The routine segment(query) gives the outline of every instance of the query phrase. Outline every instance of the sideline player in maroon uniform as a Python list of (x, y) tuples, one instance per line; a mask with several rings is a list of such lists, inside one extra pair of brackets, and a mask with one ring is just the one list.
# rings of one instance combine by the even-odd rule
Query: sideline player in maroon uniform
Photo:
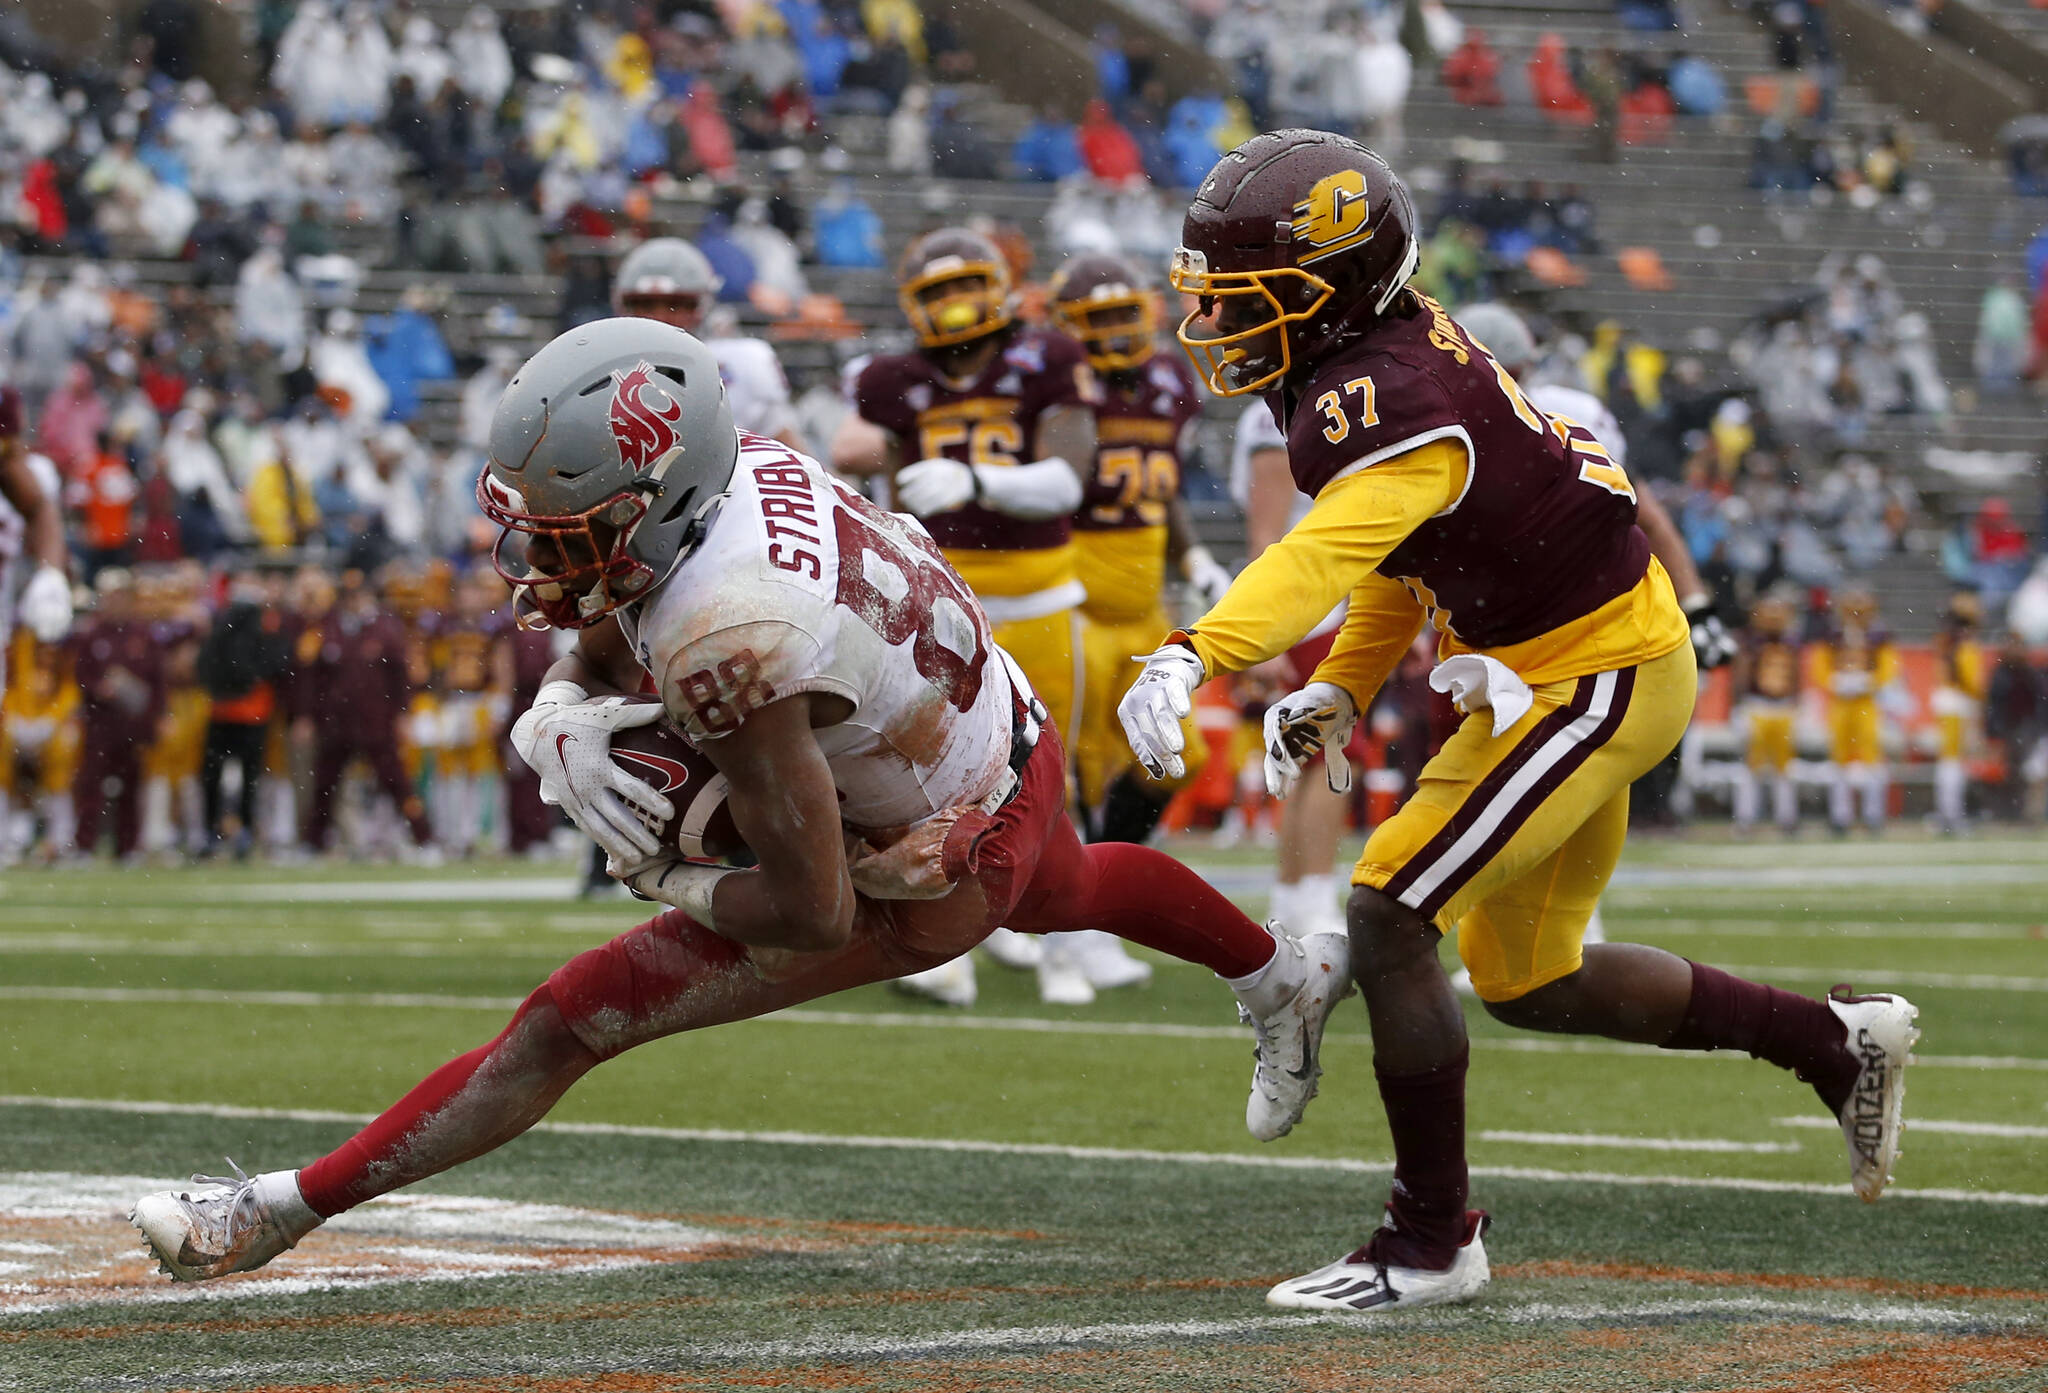
[(1466, 1210), (1464, 1018), (1436, 954), (1450, 928), (1486, 1009), (1509, 1025), (1688, 1049), (1742, 1048), (1806, 1078), (1843, 1127), (1856, 1193), (1874, 1200), (1890, 1178), (1915, 1009), (1897, 996), (1802, 998), (1643, 946), (1580, 942), (1625, 839), (1628, 785), (1679, 740), (1693, 708), (1696, 669), (1686, 621), (1640, 530), (1631, 483), (1589, 432), (1532, 407), (1510, 375), (1432, 301), (1406, 287), (1417, 260), (1409, 192), (1374, 153), (1339, 135), (1297, 129), (1258, 136), (1226, 155), (1204, 181), (1186, 216), (1172, 281), (1199, 300), (1179, 334), (1209, 385), (1224, 396), (1262, 392), (1285, 431), (1296, 485), (1316, 500), (1304, 519), (1242, 572), (1220, 604), (1153, 654), (1119, 710), (1136, 754), (1148, 767), (1175, 773), (1192, 691), (1212, 673), (1243, 670), (1283, 651), (1349, 593), (1348, 617), (1312, 681), (1268, 710), (1266, 777), (1283, 794), (1315, 755), (1341, 746), (1428, 616), (1442, 635), (1432, 685), (1457, 697), (1466, 719), (1425, 767), (1417, 793), (1373, 833), (1353, 874), (1348, 913), (1355, 971), (1369, 1011), (1378, 1080), (1396, 1155), (1387, 1220), (1361, 1248), (1268, 1294), (1273, 1305), (1374, 1313), (1470, 1299), (1488, 1282), (1483, 1212)]
[[(143, 809), (143, 755), (163, 728), (168, 681), (162, 654), (149, 621), (137, 614), (131, 574), (119, 568), (104, 568), (97, 577), (94, 613), (69, 638), (81, 695), (81, 754), (74, 786), (77, 850), (88, 857), (96, 851), (103, 818), (112, 802), (114, 850), (123, 859), (140, 853)], [(119, 792), (108, 793), (109, 781), (117, 783)]]
[(1083, 610), (1084, 681), (1075, 750), (1082, 804), (1103, 840), (1146, 841), (1174, 788), (1147, 776), (1131, 759), (1115, 717), (1116, 701), (1138, 672), (1131, 654), (1142, 651), (1166, 629), (1164, 588), (1170, 567), (1196, 586), (1205, 608), (1220, 598), (1231, 577), (1195, 539), (1180, 489), (1183, 442), (1202, 409), (1198, 389), (1183, 358), (1157, 354), (1158, 298), (1123, 257), (1092, 253), (1069, 260), (1049, 285), (1052, 321), (1084, 346), (1102, 392), (1095, 414), (1097, 442), (1093, 467), (1073, 522), (1078, 571), (1086, 594)]
[(399, 727), (413, 692), (404, 627), (395, 617), (378, 610), (376, 595), (360, 572), (345, 573), (337, 603), (301, 640), (301, 651), (309, 654), (294, 688), (299, 716), (310, 724), (314, 748), (313, 774), (303, 832), (304, 842), (316, 853), (327, 849), (334, 803), (344, 771), (352, 760), (362, 760), (383, 792), (392, 799), (407, 826), (415, 848), (426, 852), (432, 841), (422, 800), (407, 782), (399, 752)]
[[(580, 327), (556, 339), (514, 377), (494, 417), (480, 502), (505, 531), (494, 556), (526, 612), (581, 633), (514, 732), (550, 799), (571, 812), (635, 889), (677, 907), (562, 966), (528, 997), (499, 1037), (444, 1065), (340, 1148), (306, 1167), (143, 1196), (132, 1217), (171, 1275), (188, 1281), (259, 1267), (331, 1215), (485, 1153), (527, 1130), (579, 1078), (606, 1059), (663, 1035), (747, 1018), (963, 954), (999, 923), (1040, 931), (1091, 921), (1220, 973), (1253, 1017), (1260, 1050), (1248, 1121), (1290, 1125), (1310, 1099), (1323, 994), (1348, 976), (1338, 934), (1326, 959), (1256, 926), (1190, 870), (1146, 847), (1080, 844), (1065, 814), (1065, 748), (1008, 657), (992, 642), (985, 613), (913, 519), (881, 512), (804, 456), (734, 428), (711, 353), (678, 329), (620, 318)], [(668, 714), (729, 782), (726, 808), (760, 866), (742, 871), (664, 855), (642, 814), (665, 821), (676, 808), (609, 758), (612, 732)], [(657, 682), (660, 702), (626, 702), (645, 674)]]
[(899, 297), (919, 341), (914, 351), (876, 356), (855, 381), (859, 414), (889, 434), (883, 462), (901, 509), (917, 516), (985, 608), (998, 643), (1019, 662), (1063, 737), (1071, 743), (1079, 688), (1077, 631), (1084, 592), (1077, 575), (1071, 523), (1096, 448), (1094, 413), (1100, 391), (1080, 345), (1062, 334), (1017, 323), (1009, 272), (998, 248), (978, 233), (951, 227), (922, 236), (906, 253)]

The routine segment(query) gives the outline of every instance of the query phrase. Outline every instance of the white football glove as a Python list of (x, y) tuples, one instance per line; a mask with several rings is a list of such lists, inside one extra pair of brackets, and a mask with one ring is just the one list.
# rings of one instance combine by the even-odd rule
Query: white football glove
[(977, 481), (973, 470), (966, 464), (946, 458), (928, 458), (909, 465), (896, 474), (894, 484), (896, 499), (901, 508), (920, 518), (925, 518), (956, 509), (973, 500), (977, 491)]
[(1192, 713), (1192, 693), (1206, 681), (1205, 667), (1190, 647), (1171, 643), (1140, 659), (1147, 664), (1120, 702), (1117, 713), (1135, 757), (1153, 778), (1179, 778), (1185, 774), (1183, 720)]
[(1199, 602), (1205, 611), (1215, 608), (1233, 581), (1232, 573), (1215, 559), (1203, 546), (1196, 545), (1188, 548), (1181, 556), (1181, 568), (1184, 576), (1192, 586)]
[(1350, 693), (1329, 682), (1313, 682), (1287, 695), (1266, 710), (1263, 726), (1265, 749), (1263, 766), (1268, 793), (1279, 799), (1291, 795), (1308, 763), (1319, 753), (1324, 756), (1329, 787), (1340, 794), (1351, 787), (1351, 768), (1343, 751), (1359, 714)]
[(539, 777), (543, 802), (560, 808), (607, 853), (613, 866), (631, 869), (664, 852), (661, 844), (640, 813), (662, 822), (672, 817), (675, 808), (667, 798), (611, 761), (609, 750), (614, 731), (656, 723), (665, 715), (662, 702), (631, 701), (617, 695), (592, 701), (576, 683), (558, 681), (547, 684), (514, 725), (510, 736), (515, 749)]
[(73, 611), (70, 583), (58, 568), (46, 564), (36, 570), (22, 590), (19, 601), (19, 612), (23, 622), (43, 643), (53, 643), (64, 637), (72, 627)]

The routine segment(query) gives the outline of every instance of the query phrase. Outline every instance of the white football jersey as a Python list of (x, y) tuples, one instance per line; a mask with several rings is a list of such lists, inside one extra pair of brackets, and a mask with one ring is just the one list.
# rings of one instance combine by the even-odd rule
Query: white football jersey
[(741, 337), (720, 337), (705, 341), (716, 357), (736, 426), (742, 431), (773, 437), (794, 425), (794, 409), (787, 379), (771, 346), (760, 340)]
[(1547, 384), (1524, 390), (1525, 394), (1538, 410), (1553, 417), (1562, 416), (1585, 426), (1608, 452), (1616, 466), (1626, 469), (1627, 441), (1614, 416), (1600, 399), (1583, 390), (1560, 384)]
[(846, 721), (815, 731), (840, 793), (843, 820), (859, 829), (901, 828), (948, 807), (979, 802), (997, 787), (1009, 762), (1015, 705), (1010, 670), (994, 644), (984, 611), (913, 517), (882, 512), (810, 459), (770, 439), (743, 433), (734, 479), (701, 544), (648, 599), (620, 614), (623, 629), (668, 706), (693, 741), (716, 740), (760, 706), (801, 692), (832, 692), (854, 704)]

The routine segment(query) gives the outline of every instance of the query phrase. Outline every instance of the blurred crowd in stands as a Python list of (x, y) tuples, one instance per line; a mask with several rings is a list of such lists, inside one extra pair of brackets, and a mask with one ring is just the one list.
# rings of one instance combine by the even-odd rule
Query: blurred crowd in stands
[[(975, 59), (938, 7), (904, 0), (704, 0), (649, 9), (612, 0), (572, 7), (474, 8), (444, 34), (422, 13), (311, 0), (254, 7), (263, 83), (254, 96), (220, 97), (200, 78), (194, 5), (153, 0), (126, 63), (108, 72), (0, 66), (0, 376), (26, 398), (29, 443), (55, 465), (75, 563), (93, 610), (64, 646), (17, 634), (7, 693), (0, 850), (67, 855), (109, 829), (116, 852), (327, 847), (338, 815), (350, 847), (537, 848), (553, 826), (503, 759), (503, 728), (548, 644), (506, 628), (471, 493), (491, 408), (524, 353), (554, 330), (606, 313), (618, 254), (685, 206), (730, 310), (812, 328), (850, 354), (863, 327), (815, 306), (821, 271), (883, 269), (897, 250), (853, 174), (887, 169), (908, 190), (930, 176), (1053, 184), (1040, 236), (990, 222), (1023, 283), (1052, 269), (1033, 258), (1113, 249), (1157, 267), (1179, 239), (1178, 194), (1253, 130), (1293, 122), (1348, 129), (1398, 159), (1418, 66), (1464, 105), (1526, 107), (1534, 119), (1588, 130), (1595, 155), (1731, 107), (1713, 64), (1664, 41), (1677, 18), (1660, 0), (1620, 7), (1642, 46), (1575, 48), (1549, 33), (1510, 59), (1434, 0), (1408, 7), (1300, 0), (1154, 0), (1231, 74), (1230, 94), (1169, 94), (1154, 54), (1110, 23), (1092, 35), (1098, 97), (1076, 123), (1050, 107), (998, 142), (978, 103)], [(1949, 578), (1996, 607), (2026, 584), (2048, 530), (1994, 496), (1944, 533), (1875, 435), (1896, 418), (1942, 423), (1956, 409), (1924, 317), (1906, 305), (1880, 257), (1823, 257), (1800, 293), (1766, 308), (1734, 342), (1650, 343), (1625, 323), (1574, 309), (1569, 260), (1612, 253), (1585, 188), (1452, 166), (1415, 172), (1427, 233), (1418, 285), (1453, 309), (1480, 299), (1515, 299), (1537, 328), (1543, 356), (1527, 378), (1590, 390), (1616, 417), (1636, 479), (1665, 498), (1736, 630), (1772, 596), (1841, 592), (1910, 551), (1940, 551)], [(1861, 202), (1909, 191), (1912, 153), (1900, 134), (1830, 126), (1836, 75), (1819, 6), (1789, 2), (1768, 10), (1781, 80), (1744, 94), (1759, 123), (1754, 187), (1830, 191)], [(2048, 370), (2048, 229), (2017, 276), (1986, 290), (1975, 347), (1976, 390), (2007, 395)], [(2010, 750), (2048, 749), (2048, 682), (2018, 653), (1983, 696)], [(448, 314), (451, 284), (496, 299), (489, 273), (554, 276), (551, 305)], [(1210, 422), (1185, 477), (1190, 497), (1220, 499), (1228, 430)], [(829, 373), (795, 404), (807, 436), (822, 443), (845, 406)], [(1203, 814), (1257, 824), (1256, 797), (1230, 780), (1235, 761)], [(368, 662), (381, 676), (341, 701), (335, 683)], [(371, 774), (353, 802), (334, 791), (355, 760)], [(402, 292), (365, 289), (384, 270), (408, 271)]]

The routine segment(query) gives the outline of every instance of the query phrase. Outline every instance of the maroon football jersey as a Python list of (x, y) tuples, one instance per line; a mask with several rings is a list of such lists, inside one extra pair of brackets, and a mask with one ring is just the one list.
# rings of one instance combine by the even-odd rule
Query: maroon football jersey
[(88, 724), (121, 731), (121, 739), (142, 740), (160, 717), (166, 700), (165, 656), (148, 621), (135, 619), (115, 620), (91, 615), (67, 638)]
[(1166, 501), (1178, 493), (1181, 463), (1178, 449), (1186, 425), (1201, 415), (1202, 405), (1191, 370), (1181, 354), (1156, 353), (1132, 372), (1099, 376), (1102, 398), (1096, 409), (1097, 455), (1074, 526), (1086, 530), (1156, 527), (1166, 524)]
[[(1047, 410), (1060, 406), (1095, 407), (1100, 391), (1081, 344), (1064, 335), (1037, 327), (1006, 330), (1001, 348), (971, 381), (948, 379), (922, 351), (878, 356), (859, 374), (854, 399), (862, 416), (901, 440), (905, 461), (942, 457), (973, 464), (1014, 465), (1038, 460), (1037, 422)], [(1040, 520), (1018, 519), (973, 503), (923, 520), (927, 530), (942, 548), (1020, 550), (1054, 548), (1069, 541), (1071, 519), (1064, 517)]]
[(1587, 429), (1537, 412), (1508, 375), (1432, 299), (1418, 295), (1415, 309), (1394, 316), (1323, 366), (1299, 393), (1273, 393), (1266, 398), (1287, 435), (1290, 466), (1299, 489), (1313, 497), (1330, 481), (1435, 440), (1456, 439), (1468, 450), (1467, 492), (1448, 510), (1415, 529), (1386, 559), (1379, 572), (1402, 581), (1466, 646), (1486, 650), (1523, 642), (1578, 619), (1633, 588), (1648, 570), (1648, 541), (1637, 526), (1634, 489)]

